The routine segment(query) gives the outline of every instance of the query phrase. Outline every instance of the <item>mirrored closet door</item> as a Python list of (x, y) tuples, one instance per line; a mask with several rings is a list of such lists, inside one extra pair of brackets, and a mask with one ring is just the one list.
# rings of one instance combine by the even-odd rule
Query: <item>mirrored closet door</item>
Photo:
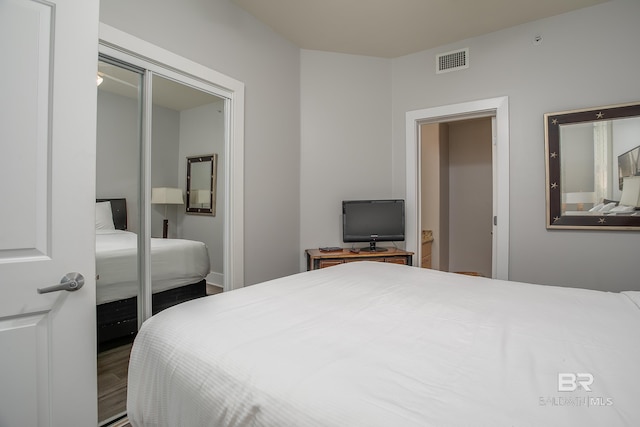
[(98, 363), (98, 416), (100, 422), (111, 420), (124, 412), (126, 404), (126, 373), (132, 337), (138, 330), (137, 306), (141, 277), (139, 266), (139, 243), (141, 228), (140, 214), (142, 125), (142, 94), (144, 71), (130, 65), (121, 63), (110, 58), (101, 58), (98, 62), (97, 88), (96, 213), (96, 284)]
[[(224, 281), (224, 171), (227, 99), (201, 88), (199, 83), (170, 71), (154, 70), (105, 55), (99, 61), (96, 203), (96, 239), (98, 338), (98, 402), (99, 424), (105, 424), (125, 414), (127, 369), (132, 341), (143, 320), (173, 305), (221, 291)], [(194, 168), (194, 185), (190, 185), (191, 164)]]

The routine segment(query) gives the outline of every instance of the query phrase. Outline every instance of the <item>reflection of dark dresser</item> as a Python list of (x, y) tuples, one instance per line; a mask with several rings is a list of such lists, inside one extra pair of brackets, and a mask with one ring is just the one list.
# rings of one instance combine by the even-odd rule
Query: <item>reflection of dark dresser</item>
[(401, 249), (393, 248), (388, 248), (388, 250), (383, 252), (352, 252), (348, 249), (344, 249), (336, 251), (321, 251), (318, 249), (307, 249), (305, 252), (307, 260), (307, 270), (314, 270), (348, 262), (365, 261), (387, 262), (405, 265), (412, 265), (412, 260), (413, 252), (408, 252)]

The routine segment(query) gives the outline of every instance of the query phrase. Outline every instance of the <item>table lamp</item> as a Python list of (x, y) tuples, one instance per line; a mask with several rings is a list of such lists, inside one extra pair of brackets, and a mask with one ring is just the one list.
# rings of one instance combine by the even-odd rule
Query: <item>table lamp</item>
[(182, 190), (177, 188), (160, 187), (158, 188), (152, 188), (152, 193), (151, 204), (165, 204), (165, 209), (163, 225), (163, 238), (167, 238), (168, 232), (168, 228), (167, 209), (168, 205), (173, 205), (184, 204)]

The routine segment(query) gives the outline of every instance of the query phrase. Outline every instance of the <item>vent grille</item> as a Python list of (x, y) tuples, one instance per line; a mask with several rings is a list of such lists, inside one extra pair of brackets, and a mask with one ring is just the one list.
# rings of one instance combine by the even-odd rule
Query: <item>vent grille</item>
[(437, 55), (436, 60), (436, 72), (437, 74), (469, 68), (469, 49), (465, 48), (456, 51), (448, 52)]

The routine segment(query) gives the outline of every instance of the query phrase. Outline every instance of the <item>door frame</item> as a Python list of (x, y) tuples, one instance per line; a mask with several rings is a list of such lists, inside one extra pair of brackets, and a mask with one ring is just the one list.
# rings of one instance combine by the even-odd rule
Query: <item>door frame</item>
[[(193, 79), (215, 87), (217, 95), (226, 98), (225, 109), (228, 113), (225, 120), (225, 148), (226, 154), (225, 173), (224, 216), (225, 220), (224, 231), (224, 290), (227, 291), (243, 287), (244, 283), (244, 101), (245, 88), (243, 83), (216, 71), (194, 62), (100, 22), (99, 31), (99, 52), (109, 54), (120, 53), (160, 67), (183, 76), (187, 79)], [(142, 199), (150, 200), (151, 188), (145, 188)], [(146, 228), (150, 227), (150, 212), (146, 212)]]
[(499, 97), (462, 103), (410, 111), (406, 113), (406, 246), (407, 250), (415, 252), (414, 265), (421, 259), (421, 246), (418, 242), (421, 228), (421, 212), (420, 203), (421, 185), (420, 160), (421, 156), (420, 141), (420, 125), (426, 123), (434, 123), (482, 117), (495, 117), (493, 174), (493, 205), (494, 215), (493, 238), (493, 278), (508, 280), (509, 276), (509, 118), (508, 96)]

